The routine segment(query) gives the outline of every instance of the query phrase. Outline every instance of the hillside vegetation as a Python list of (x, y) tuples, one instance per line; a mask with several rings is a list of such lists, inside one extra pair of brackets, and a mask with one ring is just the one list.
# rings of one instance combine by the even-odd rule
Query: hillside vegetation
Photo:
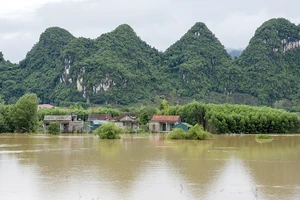
[(101, 35), (95, 39), (77, 38), (67, 31), (58, 27), (50, 27), (42, 33), (39, 40), (27, 54), (25, 59), (18, 64), (13, 64), (6, 60), (0, 54), (0, 96), (8, 103), (14, 104), (20, 96), (28, 92), (36, 93), (42, 103), (51, 103), (58, 106), (68, 105), (72, 102), (78, 102), (82, 104), (115, 104), (119, 105), (140, 104), (148, 105), (157, 104), (165, 98), (173, 104), (182, 104), (194, 99), (207, 103), (234, 103), (252, 105), (264, 105), (296, 111), (300, 110), (299, 104), (300, 96), (300, 27), (282, 18), (270, 20), (262, 24), (256, 31), (248, 46), (239, 57), (232, 59), (222, 44), (204, 23), (197, 23), (164, 52), (160, 52), (139, 38), (132, 28), (124, 23), (111, 32)]

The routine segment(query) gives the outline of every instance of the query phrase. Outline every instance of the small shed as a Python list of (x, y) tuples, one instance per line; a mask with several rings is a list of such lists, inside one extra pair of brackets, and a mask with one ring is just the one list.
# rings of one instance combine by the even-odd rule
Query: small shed
[(187, 123), (183, 122), (181, 123), (179, 123), (174, 126), (173, 125), (173, 130), (175, 128), (179, 128), (185, 130), (183, 131), (188, 132), (189, 128), (193, 126)]

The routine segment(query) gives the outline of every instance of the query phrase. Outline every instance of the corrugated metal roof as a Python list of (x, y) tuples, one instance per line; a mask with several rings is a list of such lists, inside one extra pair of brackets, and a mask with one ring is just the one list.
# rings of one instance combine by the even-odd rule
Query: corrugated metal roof
[(191, 124), (184, 122), (180, 123), (188, 127), (193, 126)]
[(151, 120), (151, 121), (158, 122), (179, 122), (180, 120), (180, 116), (178, 115), (154, 115)]
[(44, 117), (44, 121), (70, 121), (72, 120), (71, 115), (45, 115)]
[(173, 129), (178, 128), (182, 129), (183, 130), (186, 132), (188, 132), (189, 128), (193, 126), (187, 123), (183, 122), (184, 123), (179, 123), (174, 126)]
[(110, 122), (106, 120), (93, 120), (93, 122), (92, 120), (93, 124), (98, 125), (108, 124)]

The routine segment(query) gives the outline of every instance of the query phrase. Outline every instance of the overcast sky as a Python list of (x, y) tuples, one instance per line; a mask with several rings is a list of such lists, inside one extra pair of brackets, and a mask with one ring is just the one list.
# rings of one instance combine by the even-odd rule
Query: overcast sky
[(57, 26), (65, 29), (77, 37), (95, 38), (104, 33), (112, 31), (120, 24), (129, 24), (144, 41), (162, 51), (163, 51), (178, 40), (197, 22), (204, 22), (208, 27), (212, 31), (225, 47), (230, 48), (245, 48), (257, 28), (264, 22), (272, 18), (284, 17), (296, 24), (300, 24), (300, 1), (298, 0), (226, 0), (116, 0), (4, 0), (0, 0), (0, 51), (2, 51), (5, 59), (16, 63), (25, 58), (26, 54), (39, 39), (40, 34), (47, 28)]

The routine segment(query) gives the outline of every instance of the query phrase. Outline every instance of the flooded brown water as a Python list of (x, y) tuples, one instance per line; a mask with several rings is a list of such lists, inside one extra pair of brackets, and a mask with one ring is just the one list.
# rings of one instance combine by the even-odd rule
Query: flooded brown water
[(26, 200), (69, 200), (124, 199), (128, 200), (151, 199), (157, 200), (162, 199), (228, 199), (232, 200), (237, 199), (259, 199), (266, 200), (271, 199), (296, 200), (300, 199), (300, 136), (275, 136), (273, 141), (266, 142), (256, 141), (254, 135), (232, 136), (220, 135), (206, 141), (178, 141), (162, 140), (160, 134), (146, 136), (130, 135), (123, 135), (121, 140), (107, 141), (91, 135), (62, 135), (58, 136), (40, 135), (0, 135), (0, 199), (7, 200), (21, 199)]

